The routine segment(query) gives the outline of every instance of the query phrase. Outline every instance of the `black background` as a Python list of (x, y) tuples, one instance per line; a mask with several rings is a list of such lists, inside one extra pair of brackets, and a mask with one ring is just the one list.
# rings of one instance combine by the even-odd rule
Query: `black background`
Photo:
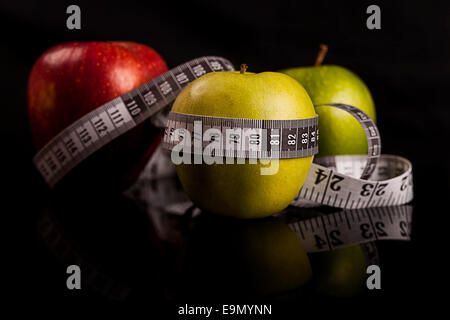
[[(407, 1), (375, 2), (362, 1), (357, 4), (341, 1), (333, 3), (318, 1), (282, 1), (262, 2), (228, 1), (218, 2), (193, 0), (177, 3), (170, 1), (139, 1), (129, 0), (116, 5), (109, 1), (77, 1), (82, 13), (81, 30), (66, 30), (66, 7), (73, 2), (23, 1), (2, 2), (0, 9), (0, 59), (2, 67), (2, 118), (1, 125), (3, 173), (6, 177), (4, 198), (5, 216), (15, 218), (19, 223), (5, 229), (13, 232), (6, 243), (14, 257), (4, 262), (14, 271), (8, 278), (13, 282), (13, 290), (22, 301), (40, 301), (39, 297), (49, 303), (56, 296), (33, 283), (42, 270), (33, 267), (40, 258), (34, 254), (34, 245), (27, 235), (33, 234), (36, 211), (41, 205), (45, 188), (30, 162), (34, 152), (29, 131), (26, 107), (26, 89), (28, 75), (34, 62), (43, 51), (56, 44), (75, 40), (124, 40), (140, 42), (151, 46), (163, 56), (169, 67), (173, 67), (192, 58), (205, 55), (218, 55), (226, 57), (236, 65), (247, 63), (252, 72), (275, 71), (283, 68), (313, 64), (320, 43), (326, 43), (330, 49), (324, 63), (342, 65), (356, 72), (370, 88), (377, 108), (377, 121), (383, 140), (383, 153), (398, 154), (411, 160), (414, 167), (415, 198), (414, 203), (414, 239), (405, 256), (410, 267), (405, 269), (402, 277), (391, 293), (403, 302), (413, 298), (424, 299), (431, 296), (436, 288), (444, 285), (447, 271), (441, 259), (442, 249), (446, 242), (444, 218), (449, 208), (444, 205), (449, 195), (449, 137), (450, 113), (448, 104), (450, 61), (450, 5), (446, 2)], [(381, 30), (367, 30), (366, 25), (366, 7), (372, 3), (381, 6)]]

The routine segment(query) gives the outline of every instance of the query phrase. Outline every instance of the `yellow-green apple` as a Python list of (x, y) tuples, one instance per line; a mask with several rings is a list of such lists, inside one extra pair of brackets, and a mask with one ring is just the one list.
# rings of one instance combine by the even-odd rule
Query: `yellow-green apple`
[[(375, 108), (373, 100), (369, 90), (362, 80), (354, 73), (343, 67), (335, 65), (320, 65), (328, 47), (322, 45), (322, 49), (318, 56), (315, 66), (292, 68), (280, 71), (299, 81), (305, 88), (312, 100), (314, 104), (339, 103), (348, 104), (356, 107), (364, 111), (374, 120), (376, 120)], [(326, 107), (320, 107), (315, 110), (319, 116), (319, 129), (320, 135), (318, 156), (324, 156), (344, 154), (367, 154), (367, 141), (365, 133), (358, 121), (345, 111), (336, 108)]]
[[(267, 166), (259, 160), (253, 165), (246, 159), (245, 164), (214, 163), (190, 164), (183, 163), (176, 166), (177, 173), (184, 189), (193, 202), (203, 210), (222, 215), (240, 218), (257, 218), (269, 216), (280, 211), (289, 205), (298, 193), (308, 173), (313, 157), (309, 157), (279, 160), (277, 173), (272, 175), (261, 175), (261, 167)], [(241, 72), (219, 72), (207, 74), (189, 84), (179, 95), (174, 103), (172, 112), (217, 117), (289, 120), (315, 117), (316, 113), (310, 98), (304, 88), (296, 81), (290, 77), (281, 73), (269, 72), (254, 74), (241, 69)]]
[[(28, 111), (32, 134), (36, 148), (40, 149), (50, 140), (68, 126), (97, 107), (123, 94), (136, 88), (167, 71), (167, 66), (159, 54), (148, 46), (131, 42), (72, 42), (54, 46), (43, 53), (33, 66), (28, 83)], [(87, 187), (92, 186), (99, 190), (115, 188), (122, 189), (136, 178), (158, 144), (161, 136), (160, 130), (146, 122), (121, 136), (92, 155), (69, 173), (61, 182), (65, 185), (69, 184), (78, 186), (81, 182)]]

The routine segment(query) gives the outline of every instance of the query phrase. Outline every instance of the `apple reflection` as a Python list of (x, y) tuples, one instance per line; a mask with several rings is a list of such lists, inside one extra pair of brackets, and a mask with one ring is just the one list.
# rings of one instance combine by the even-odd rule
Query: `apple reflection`
[(190, 231), (184, 248), (179, 273), (181, 297), (199, 298), (203, 299), (249, 297), (265, 297), (296, 289), (306, 285), (311, 280), (312, 274), (310, 262), (300, 240), (292, 230), (283, 222), (279, 219), (272, 217), (256, 220), (239, 220), (202, 214), (195, 222)]

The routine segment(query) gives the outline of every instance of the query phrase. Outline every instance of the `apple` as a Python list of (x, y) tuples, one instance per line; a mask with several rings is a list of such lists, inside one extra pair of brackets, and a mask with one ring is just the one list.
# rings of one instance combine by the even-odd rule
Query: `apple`
[[(373, 100), (369, 90), (362, 80), (355, 74), (349, 70), (343, 67), (334, 65), (320, 65), (327, 51), (327, 47), (322, 44), (315, 66), (292, 68), (280, 71), (294, 78), (302, 84), (311, 98), (314, 104), (339, 103), (348, 104), (356, 107), (362, 110), (366, 113), (375, 121), (376, 119), (375, 108)], [(336, 108), (326, 107), (320, 107), (315, 110), (319, 116), (319, 129), (320, 135), (318, 156), (323, 156), (353, 154), (367, 154), (367, 141), (365, 133), (358, 121), (345, 111)]]
[(232, 219), (213, 215), (201, 215), (193, 222), (193, 226), (187, 235), (189, 240), (184, 249), (183, 263), (180, 267), (180, 277), (182, 284), (183, 296), (203, 298), (245, 298), (260, 297), (301, 288), (312, 280), (312, 272), (308, 256), (298, 236), (280, 218), (268, 217), (263, 219), (251, 220)]
[[(31, 131), (36, 149), (40, 149), (55, 136), (78, 119), (99, 106), (123, 94), (136, 88), (167, 71), (167, 66), (159, 54), (150, 47), (138, 43), (117, 41), (115, 42), (75, 42), (60, 44), (49, 49), (42, 54), (33, 66), (28, 83), (28, 109)], [(160, 141), (161, 131), (149, 123), (145, 122), (99, 150), (71, 171), (59, 184), (79, 187), (81, 182), (87, 189), (91, 186), (98, 190), (114, 188), (122, 189), (134, 181)]]
[[(183, 163), (176, 166), (177, 173), (184, 189), (193, 202), (202, 209), (217, 214), (241, 218), (259, 218), (269, 216), (282, 210), (289, 205), (298, 193), (308, 173), (313, 157), (290, 159), (280, 159), (278, 173), (271, 175), (261, 175), (261, 167), (267, 166), (258, 160), (256, 164), (249, 163), (247, 158), (244, 164), (225, 164), (188, 164)], [(316, 116), (312, 102), (305, 90), (297, 81), (284, 74), (272, 72), (265, 72), (257, 74), (246, 72), (244, 68), (240, 71), (210, 73), (203, 76), (189, 84), (179, 95), (173, 104), (172, 112), (219, 117), (283, 120), (311, 118)]]
[(309, 256), (311, 263), (314, 276), (313, 285), (316, 291), (322, 294), (333, 296), (344, 297), (353, 296), (362, 291), (367, 276), (366, 272), (367, 264), (366, 258), (362, 250), (361, 246), (359, 244), (348, 247), (336, 249), (330, 251), (311, 253)]

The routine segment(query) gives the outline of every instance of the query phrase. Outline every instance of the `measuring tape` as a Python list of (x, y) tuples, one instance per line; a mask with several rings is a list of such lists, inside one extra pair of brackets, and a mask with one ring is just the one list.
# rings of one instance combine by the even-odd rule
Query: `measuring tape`
[[(292, 204), (301, 207), (317, 206), (321, 204), (348, 209), (405, 204), (413, 199), (412, 180), (412, 164), (407, 160), (398, 156), (381, 155), (381, 141), (378, 129), (372, 119), (364, 112), (352, 106), (343, 104), (320, 104), (316, 108), (330, 107), (344, 110), (352, 115), (363, 126), (368, 142), (368, 156), (340, 156), (316, 158), (299, 193)], [(216, 156), (268, 159), (277, 159), (305, 157), (313, 155), (318, 152), (319, 133), (316, 118), (293, 120), (263, 120), (201, 116), (170, 112), (162, 146), (169, 151), (185, 152), (186, 144), (192, 154), (203, 154), (212, 144)], [(203, 134), (214, 128), (210, 135)], [(194, 152), (190, 149), (194, 144)]]
[(328, 157), (316, 160), (322, 163), (326, 166), (315, 163), (312, 164), (301, 190), (291, 205), (301, 207), (324, 204), (329, 206), (350, 209), (399, 205), (409, 203), (413, 198), (412, 164), (406, 159), (398, 156), (384, 154), (380, 156), (370, 181), (358, 178), (360, 172), (366, 169), (366, 156), (355, 155)]
[[(318, 117), (292, 120), (269, 120), (236, 118), (216, 117), (170, 112), (162, 146), (172, 152), (177, 145), (185, 148), (176, 151), (185, 151), (186, 147), (190, 148), (194, 145), (194, 150), (189, 151), (195, 155), (203, 155), (207, 149), (212, 147), (217, 157), (232, 157), (256, 159), (282, 159), (308, 157), (318, 153), (319, 132), (318, 127)], [(332, 107), (344, 110), (357, 119), (365, 130), (368, 142), (368, 154), (366, 168), (362, 174), (363, 179), (371, 176), (381, 151), (381, 142), (377, 127), (367, 114), (352, 106), (342, 104), (316, 105), (316, 107)]]
[(190, 61), (179, 66), (146, 83), (140, 87), (110, 101), (97, 108), (84, 116), (65, 129), (45, 145), (36, 155), (33, 160), (34, 164), (49, 186), (52, 187), (72, 169), (90, 155), (112, 140), (135, 127), (172, 103), (181, 90), (189, 83), (207, 73), (221, 71), (231, 71), (235, 69), (229, 61), (221, 57), (207, 56)]
[(351, 210), (343, 210), (332, 214), (320, 215), (310, 219), (304, 220), (293, 221), (289, 223), (290, 228), (299, 236), (307, 252), (315, 252), (331, 250), (357, 244), (380, 240), (402, 240), (406, 241), (410, 240), (410, 235), (412, 216), (412, 206), (407, 205), (399, 206), (370, 208)]
[(162, 146), (169, 151), (175, 151), (175, 146), (182, 146), (183, 153), (186, 147), (194, 147), (190, 154), (202, 156), (208, 147), (213, 147), (214, 156), (220, 157), (257, 158), (269, 159), (274, 158), (295, 158), (312, 156), (318, 152), (318, 117), (293, 120), (266, 120), (235, 118), (213, 117), (170, 112)]

